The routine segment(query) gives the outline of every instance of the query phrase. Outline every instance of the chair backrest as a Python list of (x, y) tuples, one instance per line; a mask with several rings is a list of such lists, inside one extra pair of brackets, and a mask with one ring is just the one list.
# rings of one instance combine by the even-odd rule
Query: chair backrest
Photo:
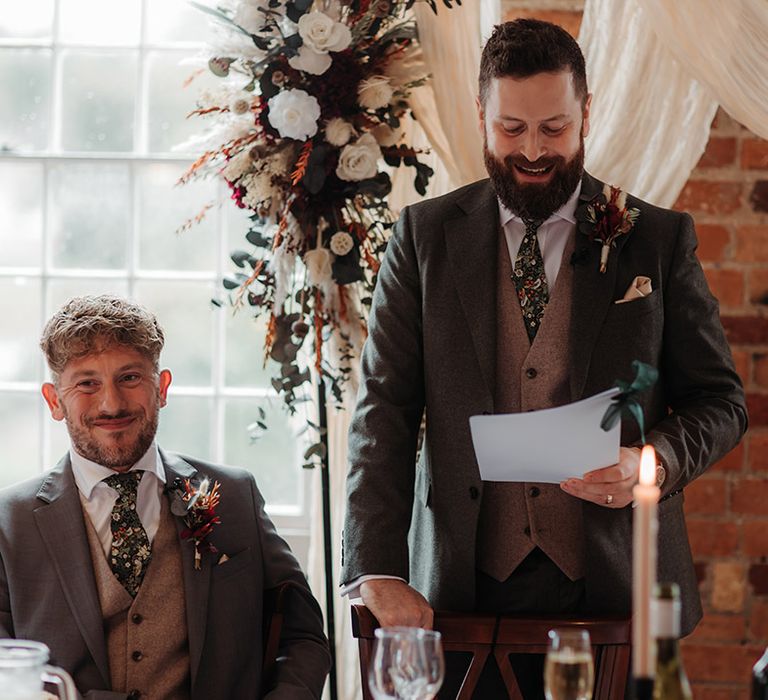
[[(520, 700), (521, 696), (509, 658), (509, 654), (544, 654), (547, 650), (549, 630), (553, 628), (574, 628), (587, 630), (591, 637), (595, 662), (594, 700), (623, 700), (629, 672), (631, 631), (629, 620), (624, 618), (527, 618), (501, 615), (452, 613), (437, 611), (435, 615), (434, 628), (441, 632), (444, 651), (471, 653), (471, 661), (456, 700), (470, 700), (488, 656), (494, 655), (510, 698)], [(364, 700), (372, 700), (367, 684), (368, 672), (378, 622), (365, 606), (352, 606), (353, 635), (358, 639)]]
[(284, 618), (285, 604), (291, 588), (298, 587), (298, 583), (291, 581), (285, 581), (276, 587), (264, 590), (262, 639), (263, 643), (262, 686), (262, 696), (266, 693), (272, 682), (276, 667), (277, 657)]

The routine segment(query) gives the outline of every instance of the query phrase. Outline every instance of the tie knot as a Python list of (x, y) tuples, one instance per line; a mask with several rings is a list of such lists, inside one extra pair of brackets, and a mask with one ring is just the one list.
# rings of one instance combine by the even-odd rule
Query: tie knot
[(522, 218), (526, 230), (526, 234), (531, 234), (535, 235), (541, 225), (542, 225), (543, 221), (539, 219), (534, 219)]
[(104, 479), (103, 482), (118, 492), (120, 497), (127, 495), (134, 495), (137, 493), (138, 485), (143, 475), (143, 471), (131, 471), (123, 473), (116, 473)]

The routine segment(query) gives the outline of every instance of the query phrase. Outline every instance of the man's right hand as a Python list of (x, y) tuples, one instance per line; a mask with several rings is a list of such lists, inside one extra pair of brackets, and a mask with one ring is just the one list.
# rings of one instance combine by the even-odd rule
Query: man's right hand
[(433, 611), (426, 599), (417, 591), (403, 581), (394, 579), (372, 579), (362, 583), (360, 587), (360, 594), (365, 605), (377, 619), (381, 627), (401, 626), (420, 627), (431, 630), (433, 622)]

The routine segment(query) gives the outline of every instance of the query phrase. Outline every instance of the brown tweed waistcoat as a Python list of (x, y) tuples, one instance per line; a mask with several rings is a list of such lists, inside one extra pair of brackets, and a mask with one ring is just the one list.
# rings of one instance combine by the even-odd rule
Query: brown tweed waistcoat
[[(569, 262), (576, 242), (573, 233), (566, 247), (554, 288), (550, 288), (550, 299), (537, 334), (532, 344), (528, 340), (512, 276), (512, 267), (504, 234), (500, 230), (498, 247), (497, 300), (497, 330), (495, 404), (495, 413), (511, 413), (555, 407), (569, 402), (570, 345), (569, 340), (573, 286), (573, 269)], [(557, 484), (485, 482), (478, 527), (477, 567), (499, 581), (505, 581), (536, 545), (573, 581), (584, 576), (582, 508), (579, 500), (564, 493)], [(514, 454), (509, 459), (514, 464)]]
[(100, 605), (102, 611), (109, 662), (112, 690), (118, 692), (141, 691), (141, 697), (153, 700), (188, 700), (190, 696), (190, 669), (181, 550), (174, 518), (169, 509), (168, 499), (163, 497), (160, 524), (152, 545), (152, 558), (137, 596), (133, 599), (113, 575), (95, 531), (86, 513), (85, 520)]

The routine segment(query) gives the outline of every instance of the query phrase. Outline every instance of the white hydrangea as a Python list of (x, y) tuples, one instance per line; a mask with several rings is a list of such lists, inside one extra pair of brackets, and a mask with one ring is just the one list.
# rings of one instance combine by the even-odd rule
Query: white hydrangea
[(281, 92), (269, 99), (268, 103), (269, 111), (268, 118), (270, 123), (278, 132), (282, 138), (290, 138), (298, 140), (305, 140), (315, 135), (318, 130), (318, 122), (321, 112), (317, 99), (301, 89), (291, 89)]

